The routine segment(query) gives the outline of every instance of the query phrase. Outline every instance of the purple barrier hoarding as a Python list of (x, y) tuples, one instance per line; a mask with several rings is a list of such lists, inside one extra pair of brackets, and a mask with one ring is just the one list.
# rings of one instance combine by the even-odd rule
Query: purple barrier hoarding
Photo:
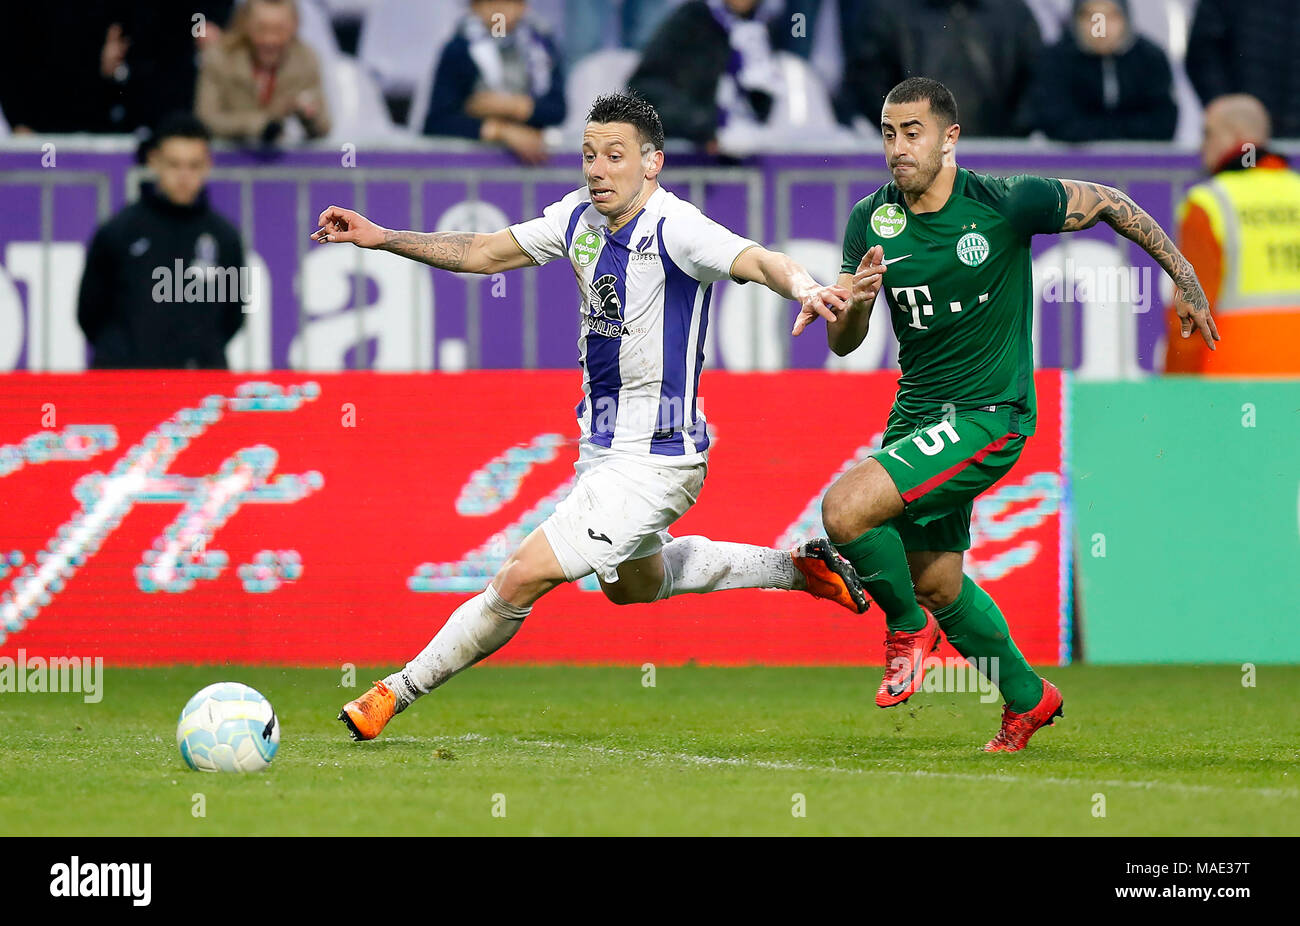
[[(240, 340), (229, 353), (237, 368), (380, 369), (569, 368), (576, 360), (577, 296), (564, 262), (493, 278), (451, 275), (385, 255), (339, 247), (321, 248), (306, 239), (320, 210), (331, 203), (359, 209), (384, 226), (489, 230), (533, 216), (582, 182), (577, 156), (555, 157), (545, 169), (526, 169), (498, 152), (384, 151), (316, 151), (266, 156), (219, 151), (209, 193), (214, 206), (244, 230), (258, 295)], [(85, 350), (75, 324), (75, 299), (86, 245), (101, 217), (122, 207), (134, 184), (132, 155), (60, 149), (54, 167), (40, 151), (0, 151), (0, 195), (8, 219), (0, 228), (0, 369), (80, 369)], [(1154, 369), (1163, 328), (1162, 273), (1141, 250), (1103, 227), (1070, 236), (1041, 236), (1035, 241), (1036, 285), (1044, 298), (1037, 324), (1040, 364), (1105, 378)], [(769, 155), (723, 169), (686, 155), (669, 155), (664, 185), (701, 205), (710, 217), (765, 244), (788, 248), (822, 278), (834, 277), (844, 221), (852, 204), (888, 180), (881, 153), (874, 148), (858, 156)], [(977, 170), (1087, 178), (1122, 186), (1170, 230), (1177, 200), (1198, 175), (1194, 156), (1169, 152), (962, 151), (961, 165)], [(745, 287), (720, 283), (708, 365), (739, 370), (838, 367), (819, 333), (792, 341), (784, 334), (795, 309)], [(889, 367), (892, 362), (892, 335), (881, 324), (853, 368)], [(1088, 293), (1069, 285), (1050, 290), (1052, 268), (1077, 286), (1082, 270), (1110, 271), (1109, 285)]]

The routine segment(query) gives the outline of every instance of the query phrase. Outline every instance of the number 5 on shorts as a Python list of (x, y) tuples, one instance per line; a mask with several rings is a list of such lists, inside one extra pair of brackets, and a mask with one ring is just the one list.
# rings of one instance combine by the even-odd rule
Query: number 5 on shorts
[[(941, 452), (945, 446), (945, 434), (952, 445), (959, 442), (960, 438), (949, 420), (945, 419), (925, 430), (922, 435), (913, 438), (913, 442), (922, 453), (928, 456), (933, 456)], [(925, 440), (924, 436), (930, 437), (930, 443)]]

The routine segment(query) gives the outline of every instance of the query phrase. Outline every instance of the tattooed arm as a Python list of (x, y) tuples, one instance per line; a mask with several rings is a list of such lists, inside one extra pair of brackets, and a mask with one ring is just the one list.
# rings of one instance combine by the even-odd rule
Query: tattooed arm
[(486, 274), (533, 265), (533, 260), (519, 246), (508, 230), (490, 233), (392, 231), (384, 229), (384, 238), (379, 248), (441, 269)]
[(320, 228), (310, 236), (316, 241), (352, 243), (362, 248), (383, 250), (446, 270), (487, 274), (529, 266), (534, 262), (520, 247), (508, 230), (491, 233), (395, 231), (380, 227), (354, 211), (332, 206), (322, 212), (318, 220)]
[(1121, 235), (1138, 244), (1159, 263), (1175, 284), (1174, 307), (1181, 321), (1182, 338), (1188, 338), (1197, 329), (1212, 351), (1219, 336), (1215, 322), (1209, 311), (1207, 299), (1191, 265), (1156, 221), (1123, 192), (1098, 183), (1061, 179), (1068, 198), (1066, 219), (1060, 231), (1075, 231), (1091, 227), (1099, 221), (1105, 222)]

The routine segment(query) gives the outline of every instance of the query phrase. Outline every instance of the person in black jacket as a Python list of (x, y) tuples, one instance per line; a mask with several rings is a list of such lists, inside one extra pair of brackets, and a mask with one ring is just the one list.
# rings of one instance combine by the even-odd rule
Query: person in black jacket
[(156, 132), (148, 159), (157, 183), (144, 185), (140, 200), (124, 209), (98, 229), (90, 245), (79, 293), (78, 321), (93, 351), (92, 368), (226, 368), (225, 347), (243, 323), (243, 304), (249, 293), (248, 271), (238, 230), (208, 205), (204, 185), (211, 166), (208, 130), (193, 116), (187, 113), (168, 117)]
[(1244, 93), (1256, 97), (1271, 115), (1275, 137), (1300, 138), (1300, 19), (1296, 0), (1198, 0), (1188, 39), (1186, 62), (1187, 74), (1203, 105), (1207, 106), (1221, 95)]
[(644, 50), (641, 61), (628, 82), (629, 89), (646, 99), (660, 113), (667, 137), (690, 140), (713, 154), (718, 152), (717, 132), (733, 117), (765, 124), (780, 88), (780, 77), (774, 63), (775, 31), (789, 26), (779, 18), (769, 24), (766, 18), (769, 10), (757, 0), (686, 0), (661, 23)]
[(1040, 31), (1024, 0), (858, 0), (851, 8), (853, 38), (847, 43), (842, 86), (835, 100), (837, 115), (847, 124), (860, 117), (873, 126), (878, 126), (885, 96), (894, 85), (909, 77), (927, 76), (961, 92), (963, 137), (1018, 137), (1030, 133), (1027, 91), (1033, 68), (1043, 45)]
[(88, 3), (84, 0), (44, 0), (34, 3), (5, 4), (4, 19), (6, 46), (6, 78), (0, 81), (0, 105), (15, 134), (113, 131), (108, 115), (118, 93), (111, 76), (125, 53), (120, 34), (111, 32), (115, 24), (104, 2)]
[(1136, 34), (1130, 25), (1127, 0), (1075, 0), (1072, 28), (1066, 30), (1059, 42), (1043, 52), (1030, 95), (1033, 125), (1052, 139), (1073, 142), (1129, 139), (1170, 140), (1174, 135), (1178, 114), (1172, 91), (1172, 72), (1165, 54), (1156, 44)]
[(539, 163), (547, 157), (540, 129), (563, 123), (566, 113), (565, 88), (559, 53), (551, 36), (527, 14), (525, 0), (471, 0), (470, 9), (454, 36), (443, 49), (436, 68), (430, 103), (423, 127), (424, 135), (463, 137), (503, 144), (525, 163)]
[(8, 78), (0, 81), (0, 105), (15, 134), (87, 132), (96, 133), (130, 133), (153, 126), (169, 111), (192, 107), (195, 86), (197, 45), (219, 33), (234, 4), (234, 0), (193, 0), (184, 4), (160, 3), (156, 0), (42, 0), (6, 5), (4, 20)]

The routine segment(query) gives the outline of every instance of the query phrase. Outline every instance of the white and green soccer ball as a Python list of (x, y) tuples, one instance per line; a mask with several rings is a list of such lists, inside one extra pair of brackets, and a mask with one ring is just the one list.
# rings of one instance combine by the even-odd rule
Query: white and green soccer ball
[(182, 758), (191, 769), (208, 772), (256, 772), (268, 766), (279, 748), (280, 728), (271, 703), (254, 688), (235, 682), (220, 682), (203, 688), (192, 697), (182, 710), (177, 730), (177, 742)]

